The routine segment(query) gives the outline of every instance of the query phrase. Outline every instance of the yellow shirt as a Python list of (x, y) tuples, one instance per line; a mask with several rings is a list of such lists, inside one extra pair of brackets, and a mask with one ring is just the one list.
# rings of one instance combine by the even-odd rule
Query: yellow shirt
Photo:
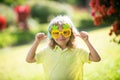
[(79, 48), (74, 48), (70, 49), (66, 48), (67, 49), (62, 50), (60, 47), (56, 46), (55, 49), (50, 49), (52, 48), (48, 47), (42, 50), (35, 56), (37, 64), (38, 63), (42, 63), (44, 67), (46, 75), (47, 75), (47, 80), (82, 80), (83, 78), (83, 65), (85, 62), (89, 62), (89, 53), (83, 49)]

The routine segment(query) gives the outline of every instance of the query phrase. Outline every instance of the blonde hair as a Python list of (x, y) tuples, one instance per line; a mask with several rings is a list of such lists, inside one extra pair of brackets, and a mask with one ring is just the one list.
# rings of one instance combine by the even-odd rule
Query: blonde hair
[(60, 15), (58, 16), (51, 20), (51, 21), (48, 27), (48, 36), (50, 39), (49, 47), (50, 46), (53, 50), (57, 44), (53, 38), (52, 38), (50, 33), (51, 29), (52, 26), (55, 25), (62, 25), (66, 23), (69, 24), (72, 31), (72, 34), (69, 41), (68, 40), (67, 46), (68, 48), (72, 48), (75, 47), (75, 42), (74, 44), (75, 38), (75, 34), (79, 33), (78, 32), (71, 20), (68, 16), (64, 16)]

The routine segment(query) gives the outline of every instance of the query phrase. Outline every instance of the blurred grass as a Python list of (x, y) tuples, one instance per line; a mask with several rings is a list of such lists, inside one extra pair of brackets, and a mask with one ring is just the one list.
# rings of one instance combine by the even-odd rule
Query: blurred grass
[[(108, 34), (110, 28), (108, 27), (104, 28), (102, 28), (97, 30), (89, 31), (90, 39), (91, 41), (98, 51), (102, 59), (101, 61), (97, 63), (93, 62), (90, 64), (85, 64), (84, 69), (84, 80), (118, 80), (120, 79), (119, 74), (120, 76), (120, 62), (119, 64), (120, 56), (120, 45), (116, 44), (112, 42), (110, 42), (111, 38)], [(42, 70), (42, 65), (39, 65), (34, 63), (30, 64), (25, 61), (26, 56), (28, 51), (32, 44), (33, 43), (26, 45), (25, 45), (14, 47), (9, 47), (2, 49), (0, 49), (0, 80), (45, 80), (43, 79)], [(46, 45), (45, 41), (43, 41), (38, 49), (42, 46)]]
[(26, 63), (25, 58), (27, 54), (26, 54), (29, 49), (31, 45), (23, 45), (25, 46), (20, 46), (12, 48), (7, 48), (0, 50), (0, 80), (38, 80), (42, 79), (41, 70), (42, 72), (41, 65), (37, 65), (33, 63), (33, 64)]
[(101, 61), (97, 63), (94, 63), (94, 62), (91, 64), (90, 65), (88, 64), (85, 65), (85, 69), (84, 74), (85, 72), (84, 79), (85, 80), (118, 80), (120, 79), (119, 74), (120, 76), (120, 62), (119, 64), (120, 56), (120, 45), (116, 43), (112, 42), (111, 43), (111, 39), (114, 37), (110, 37), (108, 33), (109, 33), (110, 27), (105, 27), (107, 28), (97, 29), (99, 30), (90, 31), (90, 33), (91, 41), (98, 50), (98, 53), (99, 51), (101, 57)]

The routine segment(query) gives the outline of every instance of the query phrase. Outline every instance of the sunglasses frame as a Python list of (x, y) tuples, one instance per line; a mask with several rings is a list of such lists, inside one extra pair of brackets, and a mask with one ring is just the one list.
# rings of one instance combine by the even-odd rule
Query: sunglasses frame
[[(54, 39), (55, 37), (55, 39), (60, 37), (61, 33), (65, 38), (67, 38), (71, 36), (71, 29), (69, 28), (67, 29), (62, 29), (62, 31), (56, 30), (51, 30), (51, 34)], [(69, 35), (66, 36), (64, 33), (64, 31), (69, 31)], [(58, 35), (56, 36), (53, 35), (54, 32), (58, 32)]]

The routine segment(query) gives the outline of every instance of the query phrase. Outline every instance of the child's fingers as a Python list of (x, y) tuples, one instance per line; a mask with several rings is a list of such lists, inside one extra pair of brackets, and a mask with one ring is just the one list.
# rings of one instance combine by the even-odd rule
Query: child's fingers
[(80, 37), (81, 39), (86, 40), (88, 39), (88, 33), (84, 31), (82, 31), (78, 34), (73, 34), (77, 37)]
[(41, 40), (46, 38), (48, 37), (44, 34), (46, 33), (38, 33), (36, 34), (36, 38), (37, 38)]

